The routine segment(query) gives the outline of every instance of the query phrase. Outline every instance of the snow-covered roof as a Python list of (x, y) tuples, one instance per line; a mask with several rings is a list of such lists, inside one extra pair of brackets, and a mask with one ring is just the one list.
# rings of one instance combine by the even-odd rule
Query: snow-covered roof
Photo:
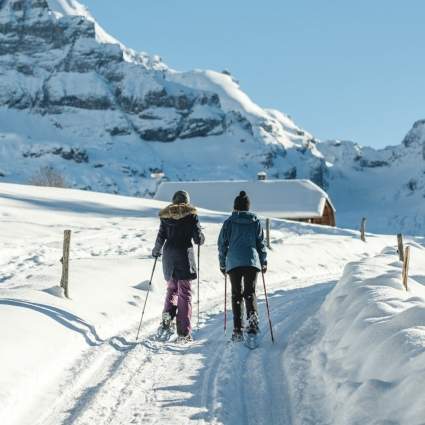
[(182, 182), (165, 182), (161, 183), (154, 198), (163, 201), (170, 201), (174, 193), (178, 190), (186, 190), (190, 195), (192, 203), (196, 206), (207, 209), (221, 211), (232, 211), (234, 199), (243, 189), (248, 195), (251, 202), (251, 210), (263, 216), (293, 219), (311, 218), (322, 217), (327, 199), (332, 205), (326, 192), (309, 180), (270, 180), (258, 181), (204, 181)]

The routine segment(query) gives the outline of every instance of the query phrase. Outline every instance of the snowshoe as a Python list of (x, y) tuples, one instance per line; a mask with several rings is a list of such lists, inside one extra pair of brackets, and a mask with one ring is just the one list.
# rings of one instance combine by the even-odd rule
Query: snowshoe
[(252, 350), (257, 348), (259, 346), (258, 335), (254, 333), (245, 333), (244, 336), (244, 343), (248, 348)]
[(259, 333), (259, 319), (257, 313), (252, 313), (248, 318), (248, 322), (247, 333), (250, 334), (255, 334)]
[(179, 335), (176, 340), (176, 343), (181, 344), (187, 344), (194, 341), (191, 335), (189, 334), (187, 335)]
[(247, 347), (251, 349), (253, 349), (257, 348), (259, 344), (257, 335), (259, 332), (259, 321), (257, 313), (253, 313), (249, 316), (248, 321), (248, 326), (244, 335), (244, 342)]
[(170, 313), (166, 312), (164, 312), (162, 316), (162, 321), (160, 327), (159, 327), (157, 332), (156, 339), (159, 341), (167, 341), (171, 338), (174, 333), (174, 326)]

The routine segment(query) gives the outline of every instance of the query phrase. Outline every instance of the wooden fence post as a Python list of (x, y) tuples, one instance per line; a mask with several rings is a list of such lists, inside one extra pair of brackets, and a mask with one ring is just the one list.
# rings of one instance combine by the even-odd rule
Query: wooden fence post
[(398, 248), (398, 252), (400, 261), (404, 261), (404, 249), (403, 238), (402, 234), (397, 234)]
[(404, 260), (403, 265), (403, 273), (402, 275), (403, 285), (405, 288), (407, 292), (408, 289), (408, 276), (409, 272), (410, 252), (410, 246), (407, 246), (405, 250)]
[(69, 298), (69, 260), (70, 246), (71, 234), (71, 230), (64, 230), (63, 252), (63, 256), (61, 260), (62, 266), (62, 275), (60, 285), (64, 290), (64, 294), (66, 298)]
[(271, 235), (270, 237), (271, 229), (271, 222), (270, 218), (266, 218), (266, 238), (267, 248), (270, 249), (271, 249)]
[(360, 230), (361, 236), (361, 240), (364, 242), (366, 242), (366, 238), (365, 234), (366, 230), (366, 222), (368, 220), (364, 217), (363, 216), (361, 223)]

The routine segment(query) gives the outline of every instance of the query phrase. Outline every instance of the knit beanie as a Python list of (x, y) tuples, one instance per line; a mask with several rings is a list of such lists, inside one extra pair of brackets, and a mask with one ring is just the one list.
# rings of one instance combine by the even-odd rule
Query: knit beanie
[(250, 200), (245, 191), (241, 191), (239, 195), (235, 198), (234, 203), (234, 210), (237, 211), (249, 211), (250, 207)]
[(190, 204), (190, 197), (188, 192), (181, 190), (175, 193), (172, 198), (172, 203), (175, 204)]

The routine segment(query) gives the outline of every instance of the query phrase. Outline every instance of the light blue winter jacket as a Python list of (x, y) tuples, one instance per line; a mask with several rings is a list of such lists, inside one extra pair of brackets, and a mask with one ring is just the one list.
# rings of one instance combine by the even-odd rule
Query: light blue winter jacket
[(235, 211), (224, 223), (221, 230), (218, 241), (219, 256), (220, 268), (229, 271), (238, 267), (251, 266), (261, 270), (262, 266), (267, 266), (267, 253), (264, 241), (264, 232), (260, 221), (254, 213), (242, 211), (242, 212)]

